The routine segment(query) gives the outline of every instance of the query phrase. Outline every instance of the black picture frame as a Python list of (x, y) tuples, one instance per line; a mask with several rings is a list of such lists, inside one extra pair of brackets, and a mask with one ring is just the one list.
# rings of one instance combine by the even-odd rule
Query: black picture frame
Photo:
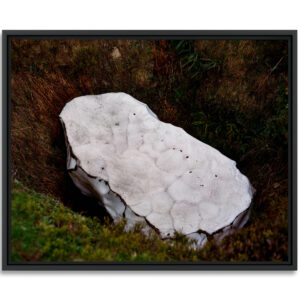
[[(2, 270), (8, 270), (191, 270), (297, 270), (297, 30), (291, 30), (187, 30), (113, 30), (109, 31), (95, 30), (4, 30), (2, 34), (2, 74), (3, 78), (2, 107), (2, 159), (3, 163), (2, 176), (3, 189), (2, 194)], [(248, 262), (242, 263), (212, 262), (190, 263), (181, 262), (171, 263), (110, 263), (88, 263), (84, 262), (64, 263), (45, 263), (41, 262), (11, 263), (10, 258), (10, 173), (11, 169), (10, 160), (10, 120), (11, 112), (10, 97), (11, 93), (10, 78), (10, 61), (11, 57), (10, 46), (12, 39), (147, 39), (151, 40), (168, 39), (227, 39), (288, 40), (288, 71), (289, 85), (288, 89), (289, 113), (288, 162), (289, 166), (288, 209), (289, 220), (288, 229), (288, 235), (289, 249), (288, 262), (281, 263), (269, 262)]]

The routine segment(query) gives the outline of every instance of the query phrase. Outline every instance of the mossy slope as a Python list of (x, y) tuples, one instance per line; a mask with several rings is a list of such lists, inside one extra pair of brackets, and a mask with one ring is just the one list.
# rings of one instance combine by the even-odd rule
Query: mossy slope
[[(257, 225), (245, 231), (239, 231), (233, 236), (224, 239), (221, 246), (210, 240), (202, 250), (193, 250), (184, 236), (178, 234), (172, 244), (161, 240), (155, 235), (145, 237), (138, 226), (132, 232), (124, 232), (124, 221), (114, 225), (109, 222), (100, 222), (98, 218), (85, 217), (71, 210), (53, 198), (35, 192), (26, 188), (20, 184), (14, 184), (11, 197), (12, 205), (12, 224), (11, 241), (12, 249), (11, 258), (12, 262), (29, 261), (46, 261), (51, 262), (86, 261), (99, 262), (103, 261), (126, 262), (132, 261), (141, 262), (171, 262), (186, 261), (199, 262), (207, 260), (215, 261), (219, 260), (230, 261), (261, 260), (271, 257), (274, 262), (286, 258), (285, 241), (286, 231), (285, 227), (279, 226), (274, 232), (264, 228), (265, 221), (260, 223), (260, 231), (256, 231)], [(286, 215), (281, 217), (286, 220)]]
[(102, 225), (98, 218), (85, 217), (63, 206), (59, 201), (25, 188), (19, 184), (12, 191), (12, 261), (53, 261), (57, 262), (78, 261), (114, 261), (118, 262), (135, 261), (160, 261), (193, 260), (197, 260), (194, 252), (189, 249), (187, 241), (182, 237), (178, 237), (175, 245), (171, 246), (169, 243), (161, 241), (156, 235), (146, 237), (140, 232), (140, 228), (136, 227), (133, 231), (128, 233), (124, 232), (124, 221), (113, 225), (108, 222)]

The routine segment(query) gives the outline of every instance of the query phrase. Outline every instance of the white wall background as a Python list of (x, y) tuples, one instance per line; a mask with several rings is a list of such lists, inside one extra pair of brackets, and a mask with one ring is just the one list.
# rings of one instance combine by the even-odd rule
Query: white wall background
[[(257, 0), (246, 1), (236, 0), (208, 0), (204, 1), (198, 0), (172, 0), (168, 1), (158, 0), (143, 1), (139, 0), (114, 0), (110, 1), (92, 0), (79, 1), (57, 0), (48, 1), (34, 0), (2, 0), (0, 4), (0, 29), (182, 29), (299, 29), (299, 1)], [(162, 299), (244, 299), (299, 299), (300, 293), (299, 283), (300, 279), (299, 272), (117, 272), (38, 272), (0, 272), (0, 299), (41, 299), (45, 300), (50, 299)]]

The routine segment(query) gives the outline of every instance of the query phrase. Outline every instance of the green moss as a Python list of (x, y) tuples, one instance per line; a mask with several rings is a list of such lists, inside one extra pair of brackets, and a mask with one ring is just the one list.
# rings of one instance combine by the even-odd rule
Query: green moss
[[(137, 227), (132, 232), (124, 232), (125, 221), (112, 225), (107, 219), (104, 223), (97, 218), (85, 217), (63, 206), (59, 201), (25, 188), (20, 184), (16, 184), (11, 195), (12, 210), (11, 243), (12, 247), (11, 258), (12, 262), (27, 261), (53, 261), (57, 262), (78, 261), (114, 261), (119, 262), (134, 261), (161, 262), (188, 261), (199, 262), (204, 260), (215, 261), (282, 260), (286, 259), (284, 247), (286, 232), (282, 226), (278, 226), (274, 229), (271, 223), (266, 226), (265, 222), (260, 224), (260, 231), (256, 231), (254, 226), (239, 231), (234, 235), (223, 240), (222, 245), (218, 245), (212, 241), (208, 242), (204, 249), (195, 251), (190, 249), (188, 240), (183, 235), (177, 234), (172, 244), (161, 240), (155, 235), (147, 237), (141, 233), (141, 228)], [(276, 250), (274, 257), (274, 246)]]
[[(65, 207), (59, 202), (44, 195), (38, 194), (33, 191), (25, 189), (22, 185), (18, 184), (12, 191), (12, 230), (11, 234), (12, 250), (11, 257), (12, 261), (123, 261), (175, 261), (178, 255), (177, 253), (181, 248), (186, 250), (186, 246), (179, 241), (176, 247), (171, 247), (169, 243), (164, 242), (160, 240), (155, 236), (151, 237), (145, 237), (138, 228), (133, 232), (128, 233), (124, 232), (124, 221), (117, 224), (101, 224), (99, 219), (86, 217), (76, 213)], [(188, 259), (189, 249), (181, 253), (183, 259)], [(153, 252), (154, 247), (157, 251)]]

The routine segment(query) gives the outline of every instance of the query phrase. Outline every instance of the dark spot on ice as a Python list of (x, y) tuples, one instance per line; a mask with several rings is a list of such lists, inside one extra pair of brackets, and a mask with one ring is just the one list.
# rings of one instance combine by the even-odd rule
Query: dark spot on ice
[(115, 123), (115, 126), (119, 126), (119, 123)]
[(181, 148), (180, 151), (181, 152), (182, 152)]
[(173, 148), (174, 151), (176, 148)]
[(200, 186), (204, 187), (203, 183), (202, 185), (201, 183)]
[(186, 158), (189, 158), (189, 156), (186, 156)]
[(192, 173), (192, 171), (189, 171), (189, 173)]
[(103, 170), (104, 170), (104, 167), (100, 168)]
[(134, 112), (133, 115), (136, 115)]
[(217, 177), (219, 176), (215, 174), (215, 177)]

